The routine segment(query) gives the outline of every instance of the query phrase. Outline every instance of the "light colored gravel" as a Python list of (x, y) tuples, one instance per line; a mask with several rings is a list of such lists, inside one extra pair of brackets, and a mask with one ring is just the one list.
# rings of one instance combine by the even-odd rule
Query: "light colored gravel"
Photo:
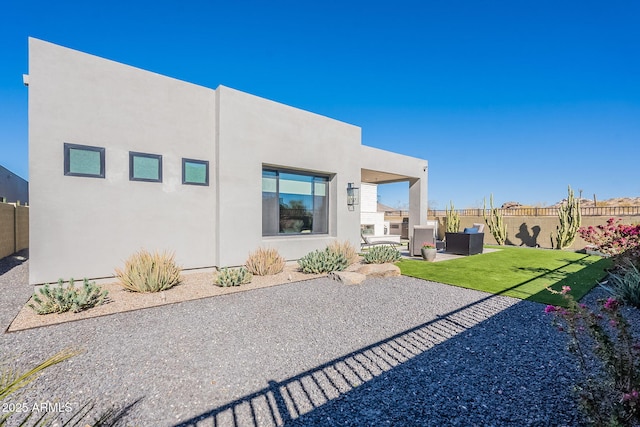
[(291, 282), (309, 280), (324, 275), (316, 275), (304, 274), (298, 271), (295, 265), (287, 265), (284, 271), (278, 274), (269, 276), (254, 276), (251, 283), (233, 287), (220, 287), (213, 284), (214, 277), (212, 272), (183, 272), (181, 284), (165, 291), (157, 293), (139, 293), (129, 292), (125, 290), (115, 282), (107, 282), (100, 285), (109, 292), (109, 302), (91, 309), (77, 313), (70, 312), (57, 314), (39, 315), (27, 305), (32, 302), (32, 298), (24, 305), (8, 328), (10, 332), (32, 328), (85, 319), (117, 313), (124, 312), (192, 300), (252, 290)]

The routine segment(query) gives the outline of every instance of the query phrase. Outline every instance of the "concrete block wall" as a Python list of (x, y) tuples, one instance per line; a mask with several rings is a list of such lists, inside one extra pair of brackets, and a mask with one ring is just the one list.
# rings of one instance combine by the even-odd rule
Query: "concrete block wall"
[[(556, 228), (560, 225), (558, 217), (552, 216), (505, 216), (504, 220), (507, 226), (507, 244), (518, 246), (528, 246), (533, 247), (537, 245), (543, 248), (552, 248), (551, 238), (551, 234), (556, 232)], [(581, 225), (586, 227), (591, 226), (603, 225), (611, 216), (583, 216)], [(485, 223), (483, 216), (461, 216), (460, 231), (467, 227), (472, 227), (472, 223)], [(589, 243), (577, 236), (573, 244), (569, 249), (577, 250), (582, 249)], [(640, 222), (640, 216), (631, 215), (622, 217), (622, 222), (626, 224), (634, 224)], [(487, 227), (485, 227), (484, 244), (497, 244)], [(444, 233), (446, 229), (446, 218), (442, 217), (437, 218), (440, 223), (439, 232), (440, 238), (444, 238)]]
[(0, 203), (0, 258), (3, 258), (14, 253), (15, 251), (15, 209), (13, 205), (4, 203)]
[(25, 206), (15, 206), (15, 252), (25, 249), (29, 247), (29, 207)]
[(0, 259), (13, 254), (18, 251), (29, 247), (29, 208), (24, 206), (18, 206), (8, 203), (0, 203)]

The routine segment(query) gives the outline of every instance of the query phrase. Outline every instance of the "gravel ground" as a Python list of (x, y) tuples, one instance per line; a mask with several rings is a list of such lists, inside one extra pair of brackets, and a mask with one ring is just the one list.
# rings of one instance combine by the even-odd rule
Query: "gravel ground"
[[(90, 400), (96, 400), (98, 409), (128, 408), (121, 425), (141, 426), (368, 425), (417, 426), (578, 426), (577, 410), (569, 393), (575, 373), (573, 361), (565, 350), (565, 337), (552, 327), (543, 305), (405, 277), (367, 280), (360, 286), (345, 286), (324, 278), (62, 324), (0, 335), (0, 357), (25, 367), (33, 364), (70, 345), (87, 351), (44, 372), (31, 388), (14, 402), (28, 408), (48, 402), (50, 408), (76, 408)], [(0, 264), (0, 319), (3, 331), (31, 294), (27, 281), (28, 262), (6, 257)]]

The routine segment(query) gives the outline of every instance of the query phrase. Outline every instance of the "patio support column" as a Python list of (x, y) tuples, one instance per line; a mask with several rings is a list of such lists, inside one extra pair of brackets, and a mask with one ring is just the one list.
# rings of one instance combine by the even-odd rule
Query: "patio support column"
[(427, 169), (426, 165), (420, 179), (409, 179), (409, 235), (411, 236), (413, 228), (416, 225), (425, 224), (427, 219), (427, 211), (428, 207), (427, 194)]

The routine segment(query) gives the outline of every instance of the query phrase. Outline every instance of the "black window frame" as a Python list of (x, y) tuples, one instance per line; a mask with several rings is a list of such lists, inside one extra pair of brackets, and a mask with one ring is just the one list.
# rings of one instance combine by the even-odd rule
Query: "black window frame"
[[(139, 152), (129, 151), (129, 181), (154, 182), (163, 182), (163, 174), (162, 155)], [(134, 176), (134, 157), (141, 157), (154, 159), (158, 160), (158, 179), (142, 178), (138, 178)]]
[[(67, 143), (65, 142), (63, 146), (64, 156), (64, 176), (72, 176), (94, 178), (105, 178), (105, 148), (103, 147), (91, 146), (79, 144)], [(98, 152), (100, 155), (100, 174), (92, 174), (71, 172), (70, 151), (71, 149)]]
[[(186, 185), (209, 186), (209, 161), (205, 160), (192, 159), (188, 158), (182, 158), (182, 185)], [(187, 181), (186, 178), (186, 163), (202, 164), (206, 166), (205, 179), (204, 183), (199, 182)]]
[[(262, 169), (263, 177), (264, 179), (264, 172), (266, 171), (275, 173), (276, 183), (276, 200), (278, 200), (277, 216), (280, 220), (280, 173), (305, 176), (322, 179), (326, 186), (326, 193), (325, 198), (326, 206), (325, 210), (326, 222), (324, 225), (326, 227), (326, 231), (317, 232), (313, 231), (309, 233), (304, 232), (292, 233), (288, 233), (279, 231), (276, 233), (265, 233), (263, 226), (262, 235), (264, 237), (291, 237), (315, 235), (329, 235), (330, 231), (330, 201), (331, 175), (326, 173), (308, 171), (277, 167), (278, 166), (263, 165)], [(262, 215), (264, 215), (264, 203), (262, 206)], [(312, 179), (311, 184), (315, 183)]]

